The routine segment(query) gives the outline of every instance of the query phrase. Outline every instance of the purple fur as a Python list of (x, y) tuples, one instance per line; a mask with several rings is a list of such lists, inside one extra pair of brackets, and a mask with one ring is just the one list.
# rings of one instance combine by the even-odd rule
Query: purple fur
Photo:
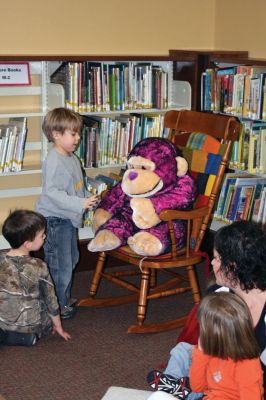
[[(169, 141), (165, 139), (155, 138), (149, 138), (141, 141), (133, 148), (128, 158), (135, 156), (141, 156), (150, 160), (156, 164), (156, 168), (154, 172), (158, 174), (164, 183), (163, 189), (148, 199), (150, 199), (157, 214), (166, 209), (190, 209), (195, 199), (196, 193), (195, 183), (193, 179), (188, 173), (181, 177), (177, 177), (177, 171), (176, 156), (182, 156), (180, 151)], [(134, 223), (132, 219), (132, 210), (130, 206), (131, 197), (125, 194), (121, 187), (121, 183), (118, 183), (110, 192), (106, 198), (101, 201), (99, 207), (111, 213), (112, 217), (99, 229), (107, 229), (113, 232), (121, 241), (121, 245), (125, 245), (129, 237), (140, 231), (148, 232), (157, 237), (161, 241), (163, 248), (162, 253), (170, 246), (170, 240), (166, 223), (162, 222), (156, 226), (149, 229), (141, 230)], [(182, 246), (186, 233), (186, 227), (183, 221), (174, 221), (174, 227), (176, 238), (176, 242), (178, 247)]]
[(129, 159), (133, 156), (140, 156), (148, 159), (154, 162), (156, 166), (156, 170), (155, 171), (160, 177), (163, 181), (165, 186), (169, 185), (176, 182), (177, 174), (177, 167), (175, 158), (178, 156), (182, 156), (182, 153), (169, 140), (160, 138), (146, 138), (137, 143), (130, 153), (127, 159)]

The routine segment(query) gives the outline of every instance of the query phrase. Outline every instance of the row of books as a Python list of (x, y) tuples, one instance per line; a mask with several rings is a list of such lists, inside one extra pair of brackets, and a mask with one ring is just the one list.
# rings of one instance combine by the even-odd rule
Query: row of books
[(253, 119), (266, 120), (266, 87), (265, 83), (266, 75), (266, 66), (249, 66), (240, 65), (221, 68), (207, 69), (202, 75), (202, 89), (201, 106), (202, 110), (229, 113), (240, 116)]
[(240, 220), (244, 220), (253, 221), (259, 223), (266, 223), (266, 177), (258, 177), (250, 175), (246, 175), (233, 173), (227, 173), (225, 175), (220, 194), (214, 214), (214, 219), (229, 223)]
[(59, 69), (55, 71), (51, 77), (51, 82), (55, 83), (59, 83), (64, 86), (66, 98), (66, 106), (71, 109), (78, 112), (95, 112), (118, 111), (147, 108), (152, 108), (165, 109), (168, 105), (168, 73), (160, 66), (149, 63), (135, 63), (131, 62), (110, 64), (102, 62), (69, 62), (62, 64)]
[(82, 163), (85, 168), (122, 164), (126, 162), (127, 156), (136, 143), (145, 138), (152, 137), (166, 137), (169, 131), (164, 128), (164, 116), (159, 114), (129, 114), (127, 115), (121, 115), (113, 118), (107, 117), (93, 117), (83, 116), (84, 124), (79, 147), (76, 152)]
[(24, 117), (13, 117), (9, 119), (8, 123), (0, 125), (0, 173), (14, 172), (21, 171), (23, 162), (25, 146), (26, 139), (27, 133), (27, 119)]
[(259, 173), (266, 173), (266, 122), (250, 120), (243, 120), (241, 125), (241, 129), (238, 140), (234, 142), (230, 162), (230, 167), (247, 171), (254, 174)]

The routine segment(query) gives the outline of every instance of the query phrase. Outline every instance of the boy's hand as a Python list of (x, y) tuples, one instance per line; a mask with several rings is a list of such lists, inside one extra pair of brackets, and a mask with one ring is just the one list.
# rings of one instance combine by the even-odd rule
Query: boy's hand
[(53, 324), (52, 334), (58, 333), (64, 340), (68, 341), (72, 337), (68, 333), (64, 331), (62, 326), (61, 321), (59, 314), (55, 316), (51, 316), (51, 317)]
[(90, 208), (91, 208), (96, 205), (99, 200), (99, 196), (98, 195), (94, 195), (90, 197), (85, 199), (84, 206), (85, 209)]
[(67, 341), (72, 338), (71, 337), (70, 334), (63, 330), (62, 326), (58, 326), (58, 327), (54, 325), (53, 327), (52, 334), (58, 333), (65, 341)]

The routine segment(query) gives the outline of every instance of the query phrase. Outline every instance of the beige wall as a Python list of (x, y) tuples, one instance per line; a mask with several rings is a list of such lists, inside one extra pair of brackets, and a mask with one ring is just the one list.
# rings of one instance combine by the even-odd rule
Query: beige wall
[(41, 0), (14, 0), (2, 2), (1, 11), (0, 37), (1, 37), (0, 55), (28, 54), (39, 55), (75, 54), (100, 55), (135, 55), (167, 55), (169, 49), (213, 49), (214, 43), (215, 0), (75, 0)]
[(249, 56), (253, 58), (262, 58), (266, 59), (266, 33), (265, 29), (266, 1), (264, 0), (216, 0), (215, 33), (215, 49), (236, 50), (249, 50)]
[(266, 0), (260, 0), (96, 0), (44, 0), (12, 0), (12, 2), (2, 2), (0, 32), (1, 42), (0, 55), (17, 55), (21, 54), (48, 55), (86, 54), (91, 55), (167, 55), (169, 49), (203, 49), (248, 50), (252, 58), (266, 58), (265, 31)]

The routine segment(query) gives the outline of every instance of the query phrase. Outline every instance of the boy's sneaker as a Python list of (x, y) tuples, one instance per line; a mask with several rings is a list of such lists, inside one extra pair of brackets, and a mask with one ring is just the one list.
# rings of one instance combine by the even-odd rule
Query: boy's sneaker
[(62, 319), (66, 319), (70, 318), (74, 316), (76, 312), (76, 308), (73, 306), (72, 306), (67, 305), (63, 307), (60, 314), (61, 318)]
[(170, 375), (161, 372), (156, 370), (153, 370), (148, 373), (147, 377), (147, 381), (151, 388), (156, 391), (163, 391), (171, 394), (179, 399), (186, 399), (188, 395), (191, 391), (189, 384), (189, 378), (185, 377), (179, 378), (175, 378)]
[(76, 304), (78, 299), (76, 298), (70, 298), (67, 303), (67, 307), (68, 306), (72, 307), (76, 305), (74, 304)]

